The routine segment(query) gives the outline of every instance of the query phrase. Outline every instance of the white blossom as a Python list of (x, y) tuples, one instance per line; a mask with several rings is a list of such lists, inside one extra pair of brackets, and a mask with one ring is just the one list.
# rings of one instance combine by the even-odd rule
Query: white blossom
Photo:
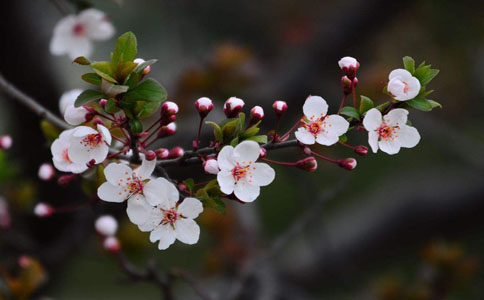
[(406, 101), (415, 98), (419, 94), (421, 86), (420, 81), (415, 77), (411, 75), (411, 73), (404, 69), (394, 69), (389, 75), (389, 82), (387, 88), (388, 92), (392, 94), (395, 100)]
[(218, 163), (216, 159), (207, 159), (203, 164), (204, 171), (208, 174), (214, 174), (214, 175), (218, 174), (219, 170)]
[(74, 105), (75, 101), (79, 95), (84, 91), (80, 89), (73, 89), (63, 93), (59, 101), (59, 109), (62, 115), (64, 115), (66, 110), (70, 105)]
[(112, 138), (108, 129), (99, 123), (96, 130), (90, 127), (84, 126), (79, 126), (75, 128), (70, 137), (69, 157), (73, 162), (86, 164), (92, 160), (94, 160), (96, 164), (98, 164), (104, 161), (109, 151), (109, 147)]
[(367, 112), (363, 121), (364, 128), (369, 132), (368, 142), (375, 154), (379, 149), (389, 154), (394, 154), (398, 153), (401, 147), (407, 148), (411, 148), (416, 146), (420, 140), (420, 136), (416, 128), (406, 125), (408, 113), (407, 110), (399, 108), (391, 110), (389, 113), (382, 117), (381, 112), (374, 107)]
[(59, 137), (52, 143), (51, 148), (52, 158), (54, 166), (60, 171), (64, 172), (81, 173), (85, 171), (89, 167), (87, 167), (86, 163), (81, 162), (76, 163), (71, 160), (70, 155), (71, 136), (74, 129), (70, 129), (62, 132)]
[(118, 223), (114, 217), (110, 215), (103, 215), (98, 218), (95, 222), (95, 228), (98, 233), (105, 236), (111, 236), (115, 235), (116, 232), (118, 227)]
[(84, 106), (76, 107), (72, 104), (67, 107), (65, 112), (64, 114), (64, 118), (67, 123), (71, 125), (78, 125), (87, 121), (86, 117), (89, 113), (90, 112), (83, 107)]
[(328, 146), (332, 145), (338, 142), (340, 136), (347, 132), (349, 124), (344, 118), (338, 115), (327, 115), (328, 105), (322, 97), (318, 96), (309, 96), (303, 106), (303, 110), (305, 117), (303, 126), (298, 129), (295, 134), (296, 138), (303, 144), (311, 145), (315, 143)]
[(217, 174), (217, 178), (221, 191), (228, 195), (233, 192), (237, 198), (244, 202), (252, 202), (260, 195), (260, 186), (267, 186), (275, 179), (275, 171), (268, 165), (264, 163), (257, 163), (256, 161), (260, 155), (260, 146), (255, 141), (244, 141), (235, 147), (229, 146), (224, 146), (218, 155), (218, 164), (221, 171)]
[(69, 15), (61, 19), (56, 25), (54, 29), (54, 33), (50, 45), (50, 50), (53, 55), (62, 55), (67, 54), (72, 60), (79, 56), (90, 56), (92, 52), (92, 40), (106, 40), (112, 37), (115, 31), (111, 23), (103, 12), (94, 8), (90, 8), (80, 12), (78, 15)]

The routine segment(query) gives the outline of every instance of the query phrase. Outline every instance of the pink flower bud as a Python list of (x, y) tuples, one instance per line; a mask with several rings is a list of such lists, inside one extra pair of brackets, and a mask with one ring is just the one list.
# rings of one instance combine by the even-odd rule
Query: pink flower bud
[(260, 158), (265, 158), (267, 154), (267, 150), (265, 148), (261, 147), (260, 148)]
[(203, 167), (206, 173), (209, 174), (214, 174), (214, 175), (218, 174), (219, 170), (218, 163), (216, 159), (212, 158), (209, 158), (203, 162)]
[(54, 168), (51, 164), (47, 163), (45, 163), (41, 165), (38, 171), (38, 175), (40, 179), (44, 181), (48, 181), (54, 178), (55, 174), (55, 172)]
[(10, 136), (6, 135), (0, 137), (0, 149), (6, 150), (10, 148), (12, 145), (12, 138)]
[(313, 157), (307, 157), (303, 159), (296, 162), (296, 166), (301, 169), (306, 171), (313, 172), (317, 169), (317, 162), (315, 158)]
[(93, 125), (96, 127), (98, 126), (96, 125), (101, 125), (106, 127), (105, 123), (101, 120), (103, 119), (97, 118), (96, 117), (93, 121)]
[(304, 154), (309, 155), (313, 154), (312, 153), (312, 151), (309, 147), (305, 146), (304, 145), (303, 150)]
[(161, 137), (159, 138), (170, 136), (175, 134), (176, 132), (176, 124), (173, 122), (169, 124), (161, 127), (158, 132), (158, 137)]
[(195, 106), (201, 118), (203, 118), (207, 116), (209, 112), (213, 109), (213, 105), (212, 100), (206, 97), (201, 97), (203, 98), (199, 98), (195, 103)]
[(155, 159), (156, 159), (157, 155), (154, 151), (150, 150), (148, 151), (146, 151), (145, 154), (146, 160), (151, 161)]
[(357, 164), (357, 163), (356, 159), (352, 158), (345, 158), (347, 159), (342, 159), (338, 161), (339, 166), (343, 168), (348, 170), (352, 170), (356, 168)]
[(164, 159), (168, 158), (169, 154), (169, 150), (165, 148), (160, 148), (155, 150), (155, 153), (158, 159)]
[(169, 124), (175, 121), (176, 119), (176, 114), (174, 114), (172, 115), (162, 116), (160, 123), (161, 126), (164, 126)]
[(118, 227), (118, 223), (116, 219), (113, 216), (109, 215), (103, 215), (98, 218), (95, 222), (95, 228), (98, 233), (104, 236), (114, 236), (116, 232)]
[(171, 149), (168, 155), (168, 158), (175, 158), (182, 157), (184, 154), (184, 150), (180, 147), (175, 147)]
[(358, 61), (355, 58), (347, 56), (348, 57), (344, 57), (338, 62), (339, 66), (343, 71), (349, 78), (349, 79), (353, 79), (356, 75), (357, 70), (358, 70), (360, 65)]
[(176, 103), (169, 101), (165, 101), (167, 102), (164, 102), (161, 108), (161, 115), (164, 116), (168, 116), (177, 114), (179, 110), (178, 106)]
[(353, 87), (356, 87), (359, 81), (358, 80), (356, 76), (355, 79), (354, 77), (352, 83)]
[(362, 145), (359, 145), (355, 147), (354, 150), (355, 153), (361, 156), (363, 156), (367, 155), (368, 151), (368, 148), (367, 147)]
[(235, 97), (231, 97), (225, 102), (224, 107), (224, 112), (227, 117), (228, 118), (232, 118), (237, 116), (238, 114), (242, 109), (245, 104), (243, 100)]
[(119, 240), (115, 237), (113, 236), (109, 236), (104, 239), (103, 244), (104, 249), (110, 252), (114, 253), (118, 252), (121, 248), (121, 244)]
[(250, 111), (250, 124), (254, 124), (263, 119), (264, 115), (264, 111), (262, 107), (260, 106), (254, 106)]
[[(151, 70), (151, 66), (148, 66), (143, 69), (142, 75), (145, 76), (150, 73)], [(138, 64), (139, 65), (145, 62), (145, 60), (141, 58), (136, 58), (133, 62)]]
[(30, 266), (32, 262), (32, 261), (31, 257), (25, 255), (21, 255), (18, 259), (18, 263), (21, 268), (26, 268)]
[(34, 214), (39, 217), (42, 218), (48, 217), (54, 213), (54, 209), (50, 206), (47, 204), (43, 203), (39, 203), (35, 206), (34, 210)]
[(100, 107), (104, 110), (108, 101), (107, 99), (101, 99), (99, 102)]
[(279, 100), (277, 101), (275, 101), (272, 106), (277, 116), (282, 116), (287, 109), (288, 107), (287, 103), (283, 101)]
[(352, 80), (350, 79), (345, 75), (341, 78), (341, 81), (343, 92), (346, 96), (347, 95), (351, 94), (352, 90)]

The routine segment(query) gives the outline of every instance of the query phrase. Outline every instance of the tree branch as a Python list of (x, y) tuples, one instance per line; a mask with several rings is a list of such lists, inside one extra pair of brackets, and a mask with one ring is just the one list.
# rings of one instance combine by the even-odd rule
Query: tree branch
[(36, 101), (32, 98), (21, 91), (17, 88), (11, 83), (0, 73), (0, 89), (4, 91), (8, 95), (15, 100), (16, 100), (24, 105), (35, 113), (42, 118), (44, 118), (55, 125), (63, 129), (69, 129), (72, 127), (58, 117)]

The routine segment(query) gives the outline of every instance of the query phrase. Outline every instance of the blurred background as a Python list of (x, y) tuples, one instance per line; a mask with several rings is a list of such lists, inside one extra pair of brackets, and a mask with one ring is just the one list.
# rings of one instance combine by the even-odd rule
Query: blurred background
[[(484, 139), (482, 118), (484, 91), (484, 5), (482, 1), (429, 0), (411, 1), (361, 0), (320, 1), (300, 0), (221, 1), (178, 0), (108, 1), (88, 1), (106, 13), (116, 28), (116, 36), (132, 30), (138, 38), (139, 57), (158, 59), (150, 74), (165, 86), (171, 99), (180, 105), (177, 135), (163, 140), (158, 146), (190, 145), (196, 134), (198, 116), (192, 103), (204, 95), (215, 101), (215, 109), (207, 119), (217, 121), (223, 120), (222, 104), (230, 96), (238, 96), (246, 102), (246, 113), (254, 105), (261, 105), (267, 112), (262, 127), (271, 130), (275, 120), (271, 107), (273, 100), (285, 100), (290, 107), (282, 120), (282, 131), (289, 129), (301, 114), (301, 108), (307, 95), (320, 95), (328, 101), (331, 113), (335, 113), (341, 100), (339, 59), (344, 56), (355, 56), (360, 62), (358, 93), (371, 97), (377, 104), (387, 100), (382, 93), (389, 71), (402, 66), (401, 57), (411, 55), (418, 64), (424, 60), (441, 71), (428, 88), (436, 90), (430, 97), (444, 106), (429, 113), (412, 111), (409, 117), (423, 138), (415, 149), (404, 149), (393, 157), (381, 152), (358, 158), (358, 168), (351, 173), (321, 160), (315, 174), (276, 165), (276, 179), (252, 205), (228, 201), (225, 216), (210, 208), (200, 217), (201, 240), (193, 246), (176, 243), (166, 251), (161, 251), (127, 219), (123, 206), (97, 202), (73, 212), (39, 220), (31, 211), (38, 201), (60, 206), (85, 201), (90, 188), (76, 182), (63, 189), (54, 182), (41, 182), (36, 175), (40, 164), (50, 161), (49, 143), (44, 136), (38, 117), (6, 96), (1, 95), (0, 135), (10, 134), (15, 142), (11, 149), (0, 153), (0, 196), (11, 221), (0, 229), (0, 299), (136, 299), (160, 299), (159, 290), (153, 284), (127, 281), (113, 257), (104, 251), (92, 225), (97, 215), (113, 213), (121, 224), (119, 237), (130, 260), (142, 266), (150, 259), (156, 260), (159, 270), (182, 269), (188, 271), (202, 286), (221, 299), (314, 299), (439, 300), (484, 299), (484, 217)], [(68, 89), (88, 87), (80, 78), (87, 68), (72, 64), (68, 56), (56, 57), (48, 52), (54, 26), (63, 16), (53, 1), (5, 0), (0, 11), (1, 73), (18, 87), (57, 114), (59, 96)], [(174, 179), (182, 180), (188, 177), (205, 178), (200, 167), (167, 169)], [(115, 43), (115, 38), (96, 44), (92, 60), (106, 60)], [(175, 285), (175, 299), (200, 299), (186, 283), (178, 280)], [(337, 158), (355, 156), (349, 149), (336, 146), (318, 149), (320, 153)], [(269, 158), (294, 161), (294, 148), (270, 152)], [(365, 133), (353, 132), (348, 136), (352, 144), (367, 144)], [(70, 1), (58, 0), (72, 14), (76, 8)], [(212, 133), (208, 127), (202, 131), (207, 140)], [(30, 257), (28, 269), (21, 258)], [(18, 293), (6, 295), (13, 285)]]

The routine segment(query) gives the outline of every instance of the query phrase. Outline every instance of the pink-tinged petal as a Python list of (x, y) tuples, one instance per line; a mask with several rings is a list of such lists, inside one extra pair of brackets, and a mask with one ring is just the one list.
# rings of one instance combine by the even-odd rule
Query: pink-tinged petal
[(240, 200), (244, 202), (252, 202), (259, 196), (260, 192), (260, 187), (252, 184), (249, 184), (245, 179), (241, 179), (235, 186), (234, 189), (234, 193), (236, 197)]
[(71, 105), (67, 107), (67, 108), (64, 115), (64, 118), (67, 123), (71, 125), (78, 125), (85, 122), (86, 120), (86, 115), (88, 112), (85, 108), (81, 107), (75, 107)]
[(419, 142), (420, 140), (420, 136), (416, 128), (410, 126), (404, 125), (403, 126), (402, 125), (398, 131), (397, 129), (398, 140), (402, 148), (403, 147), (408, 148), (412, 148), (416, 146)]
[(139, 224), (138, 227), (141, 231), (146, 232), (154, 230), (155, 228), (159, 226), (164, 217), (163, 213), (160, 209), (156, 207), (151, 207), (149, 215), (147, 219), (143, 224)]
[(336, 135), (332, 134), (320, 133), (316, 138), (316, 142), (319, 144), (327, 146), (330, 146), (338, 142), (339, 141), (339, 137)]
[(327, 103), (322, 97), (318, 96), (311, 96), (306, 99), (306, 100), (303, 106), (303, 112), (305, 116), (309, 119), (313, 119), (314, 120), (326, 115), (328, 110), (328, 105)]
[(234, 152), (234, 148), (231, 146), (224, 146), (220, 152), (219, 152), (217, 160), (218, 162), (219, 168), (222, 170), (231, 170), (233, 169), (235, 165)]
[(168, 224), (165, 225), (161, 225), (159, 226), (151, 232), (150, 237), (150, 241), (155, 242), (159, 240), (159, 243), (158, 248), (161, 250), (165, 250), (176, 241), (176, 234), (172, 226)]
[(101, 135), (104, 141), (109, 145), (111, 144), (112, 138), (112, 137), (109, 130), (104, 126), (100, 124), (98, 124), (97, 127), (98, 131)]
[(379, 146), (379, 149), (384, 152), (391, 155), (398, 153), (401, 147), (399, 141), (396, 139), (392, 140), (386, 140), (388, 141), (382, 140), (378, 142)]
[(179, 198), (179, 193), (174, 185), (164, 178), (155, 178), (157, 179), (152, 179), (147, 183), (145, 185), (143, 189), (143, 193), (145, 196), (148, 203), (153, 206), (159, 206), (166, 210), (170, 209), (176, 206), (176, 204)]
[(118, 186), (123, 186), (127, 184), (127, 178), (132, 178), (132, 171), (130, 167), (124, 164), (118, 163), (110, 163), (104, 170), (104, 174), (107, 181), (113, 185)]
[(368, 142), (373, 152), (373, 153), (377, 153), (378, 149), (378, 142), (379, 136), (377, 132), (375, 131), (369, 131), (368, 134)]
[(412, 77), (411, 73), (404, 69), (399, 68), (401, 69), (396, 69), (392, 71), (389, 75), (389, 80), (391, 80), (395, 78), (399, 77), (405, 81), (405, 80), (410, 78)]
[(253, 185), (262, 186), (266, 186), (270, 184), (275, 178), (275, 173), (274, 169), (267, 164), (263, 163), (255, 163), (250, 166), (250, 171), (249, 175), (253, 176), (252, 177), (251, 180)]
[(154, 170), (156, 166), (156, 159), (149, 161), (145, 158), (143, 158), (141, 166), (138, 169), (134, 170), (138, 177), (142, 178), (142, 180), (147, 179), (150, 177)]
[(366, 114), (363, 120), (363, 124), (366, 130), (369, 131), (373, 131), (377, 129), (382, 123), (382, 116), (381, 112), (377, 109), (376, 108), (372, 108), (366, 112)]
[(411, 99), (415, 98), (419, 93), (421, 88), (421, 85), (419, 80), (415, 77), (410, 77), (412, 78), (408, 79), (408, 89), (406, 93), (408, 98)]
[(193, 219), (197, 218), (199, 214), (203, 211), (203, 207), (202, 202), (195, 198), (185, 198), (182, 203), (178, 206), (177, 212), (183, 216), (189, 218)]
[(298, 141), (306, 145), (311, 145), (315, 143), (315, 137), (305, 128), (301, 127), (295, 132), (295, 136)]
[(392, 110), (384, 116), (384, 119), (387, 125), (392, 126), (402, 126), (406, 124), (409, 112), (405, 109), (399, 108)]
[(98, 197), (102, 200), (109, 202), (113, 202), (120, 203), (124, 201), (128, 195), (128, 191), (124, 189), (121, 187), (113, 185), (109, 182), (105, 182), (98, 188), (97, 193)]
[(330, 133), (332, 135), (340, 136), (347, 132), (347, 131), (349, 127), (349, 122), (344, 118), (338, 115), (329, 115), (324, 121), (324, 129)]
[(152, 206), (148, 204), (143, 196), (138, 194), (132, 196), (128, 199), (127, 210), (127, 214), (131, 222), (137, 225), (143, 224), (147, 221), (151, 214)]
[(199, 239), (200, 232), (200, 228), (196, 222), (192, 219), (188, 218), (186, 219), (180, 219), (175, 222), (175, 228), (176, 238), (183, 243), (191, 245), (197, 243)]
[(254, 162), (259, 158), (260, 152), (260, 147), (258, 143), (254, 141), (244, 141), (236, 146), (234, 150), (234, 155), (236, 159), (241, 165), (245, 165), (250, 164)]
[(217, 181), (220, 187), (220, 190), (225, 194), (229, 195), (233, 192), (235, 183), (235, 180), (233, 176), (231, 171), (223, 170), (217, 174)]

